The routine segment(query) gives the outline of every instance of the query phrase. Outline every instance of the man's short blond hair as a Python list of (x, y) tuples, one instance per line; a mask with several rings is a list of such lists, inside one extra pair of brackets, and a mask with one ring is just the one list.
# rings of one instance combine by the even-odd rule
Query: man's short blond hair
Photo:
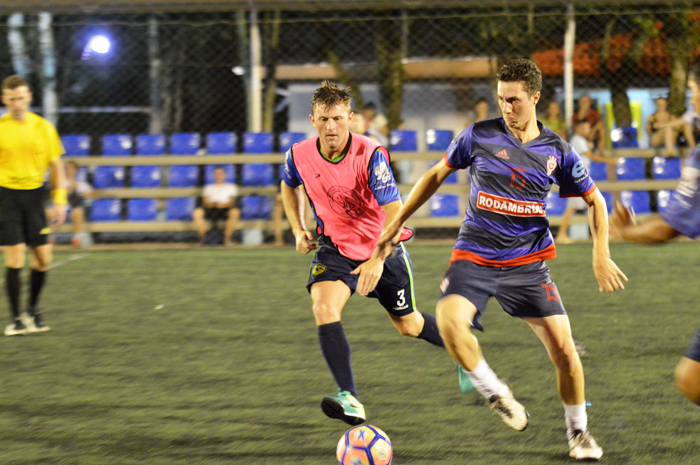
[(317, 107), (331, 108), (344, 103), (349, 113), (351, 110), (351, 106), (352, 98), (350, 94), (350, 86), (344, 89), (330, 81), (322, 81), (322, 86), (316, 90), (311, 100), (312, 106), (312, 114)]
[(25, 87), (29, 88), (28, 84), (22, 77), (15, 75), (7, 77), (3, 81), (1, 87), (2, 91), (7, 90), (12, 90), (16, 89), (20, 87)]

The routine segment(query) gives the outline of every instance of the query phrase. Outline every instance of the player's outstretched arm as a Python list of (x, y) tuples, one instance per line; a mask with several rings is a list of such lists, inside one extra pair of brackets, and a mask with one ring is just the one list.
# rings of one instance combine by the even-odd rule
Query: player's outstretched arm
[(301, 185), (293, 189), (283, 181), (281, 183), (281, 196), (285, 212), (296, 240), (296, 250), (303, 254), (308, 254), (311, 250), (316, 249), (317, 245), (313, 241), (313, 236), (311, 232), (306, 229), (304, 211), (303, 191)]
[(437, 191), (440, 185), (457, 169), (449, 167), (443, 159), (427, 171), (419, 180), (412, 189), (406, 201), (393, 219), (387, 218), (379, 240), (377, 246), (378, 250), (384, 250), (388, 247), (391, 248), (397, 244), (400, 233), (406, 220), (432, 196)]
[(593, 268), (594, 274), (599, 284), (599, 292), (612, 292), (620, 289), (624, 289), (623, 281), (629, 281), (625, 275), (610, 258), (608, 225), (607, 208), (605, 200), (599, 190), (595, 188), (594, 192), (583, 198), (589, 206), (589, 223), (592, 231), (593, 243)]
[(61, 225), (66, 221), (67, 195), (64, 164), (60, 158), (56, 158), (50, 162), (49, 166), (51, 183), (53, 188), (52, 195), (53, 204), (51, 224), (56, 227)]
[(680, 233), (663, 220), (660, 216), (655, 216), (641, 224), (637, 224), (633, 214), (623, 205), (618, 200), (613, 210), (610, 222), (610, 232), (611, 236), (617, 239), (642, 244), (656, 244), (666, 242), (678, 236)]

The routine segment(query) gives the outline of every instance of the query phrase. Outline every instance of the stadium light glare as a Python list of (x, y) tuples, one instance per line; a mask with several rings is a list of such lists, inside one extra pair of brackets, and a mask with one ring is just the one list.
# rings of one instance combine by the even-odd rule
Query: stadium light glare
[(88, 50), (100, 54), (105, 54), (109, 52), (111, 44), (108, 38), (102, 35), (98, 35), (91, 38), (88, 44)]
[(245, 68), (241, 66), (236, 66), (232, 68), (233, 75), (234, 74), (240, 76), (245, 74)]

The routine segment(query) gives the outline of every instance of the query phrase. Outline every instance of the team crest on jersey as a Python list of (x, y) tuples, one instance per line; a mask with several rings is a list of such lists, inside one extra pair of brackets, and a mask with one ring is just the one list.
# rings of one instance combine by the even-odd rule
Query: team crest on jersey
[(546, 215), (541, 202), (527, 201), (516, 200), (480, 191), (477, 198), (477, 208), (503, 215), (523, 217), (542, 217)]
[(320, 264), (316, 264), (313, 269), (312, 272), (313, 276), (317, 276), (320, 275), (326, 271), (327, 267), (324, 265)]
[(557, 166), (557, 162), (556, 157), (552, 156), (548, 156), (547, 166), (547, 176), (551, 175), (554, 170), (555, 170)]
[(334, 212), (347, 218), (356, 219), (360, 217), (366, 210), (366, 205), (361, 196), (352, 189), (341, 186), (332, 186), (327, 193), (327, 197), (330, 205)]
[(388, 168), (387, 164), (383, 161), (377, 165), (374, 171), (375, 177), (378, 183), (385, 184), (389, 182), (391, 178), (391, 175)]

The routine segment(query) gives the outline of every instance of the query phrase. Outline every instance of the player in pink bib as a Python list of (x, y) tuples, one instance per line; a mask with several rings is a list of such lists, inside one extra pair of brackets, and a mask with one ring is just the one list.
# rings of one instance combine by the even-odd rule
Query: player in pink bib
[[(387, 311), (392, 322), (402, 335), (420, 338), (444, 348), (434, 316), (418, 312), (415, 303), (410, 256), (402, 243), (398, 244), (390, 257), (384, 259), (382, 254), (374, 250), (385, 222), (391, 220), (401, 208), (402, 202), (391, 168), (388, 150), (367, 137), (350, 132), (348, 128), (353, 116), (349, 91), (326, 81), (313, 95), (311, 122), (320, 135), (294, 145), (287, 153), (281, 190), (285, 211), (296, 239), (296, 250), (305, 255), (317, 248), (307, 284), (312, 299), (321, 350), (338, 387), (338, 395), (323, 398), (321, 405), (326, 415), (356, 426), (366, 420), (364, 406), (359, 402), (352, 370), (350, 346), (340, 321), (343, 307), (355, 290), (366, 296), (376, 298)], [(312, 241), (314, 237), (304, 223), (305, 192), (308, 197), (317, 223), (318, 245)]]

